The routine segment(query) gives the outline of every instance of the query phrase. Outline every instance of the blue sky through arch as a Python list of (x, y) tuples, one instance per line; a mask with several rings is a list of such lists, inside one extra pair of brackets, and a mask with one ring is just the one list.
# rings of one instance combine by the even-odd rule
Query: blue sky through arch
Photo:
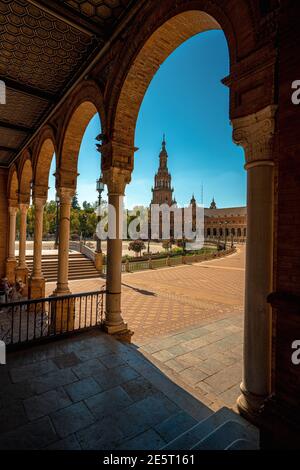
[[(177, 48), (161, 66), (151, 83), (146, 93), (139, 113), (136, 130), (135, 143), (139, 150), (135, 155), (135, 166), (131, 183), (126, 189), (127, 204), (129, 208), (139, 204), (148, 205), (151, 199), (151, 190), (158, 165), (158, 159), (163, 133), (166, 133), (167, 147), (169, 158), (168, 163), (177, 202), (181, 205), (188, 204), (193, 192), (199, 203), (201, 198), (201, 188), (202, 182), (204, 187), (204, 205), (209, 205), (213, 195), (219, 207), (246, 205), (246, 173), (244, 169), (244, 151), (232, 142), (232, 130), (229, 120), (229, 90), (220, 81), (229, 74), (229, 56), (227, 43), (223, 31), (210, 31), (196, 35)], [(93, 202), (97, 199), (96, 184), (100, 166), (99, 155), (95, 146), (95, 137), (99, 133), (100, 125), (99, 117), (95, 116), (91, 121), (85, 133), (81, 147), (79, 158), (78, 196), (81, 203), (85, 200)], [(49, 194), (52, 199), (51, 189)]]

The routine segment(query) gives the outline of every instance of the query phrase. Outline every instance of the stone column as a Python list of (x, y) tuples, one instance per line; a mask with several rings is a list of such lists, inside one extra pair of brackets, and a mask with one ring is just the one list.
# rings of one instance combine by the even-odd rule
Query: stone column
[(15, 283), (15, 271), (17, 263), (15, 255), (15, 250), (16, 228), (16, 216), (18, 209), (16, 205), (10, 205), (8, 209), (9, 213), (9, 236), (8, 253), (8, 257), (6, 261), (6, 277), (10, 283)]
[(44, 207), (47, 199), (36, 197), (34, 199), (35, 214), (34, 229), (34, 249), (33, 266), (33, 270), (29, 282), (29, 298), (33, 299), (36, 298), (43, 298), (45, 295), (45, 280), (42, 271), (42, 248), (43, 226), (43, 221)]
[(68, 281), (69, 248), (70, 228), (70, 215), (71, 205), (72, 199), (75, 193), (74, 189), (70, 188), (59, 188), (57, 192), (58, 192), (60, 203), (59, 237), (58, 267), (58, 271), (57, 286), (54, 295), (66, 295), (71, 293), (69, 288)]
[[(122, 259), (122, 228), (123, 198), (126, 184), (130, 182), (130, 172), (117, 168), (111, 168), (105, 171), (103, 175), (105, 184), (108, 186), (108, 199), (109, 205), (115, 209), (115, 237), (109, 237), (107, 243), (107, 280), (106, 284), (107, 292), (106, 298), (105, 321), (104, 327), (107, 333), (112, 334), (116, 334), (125, 337), (130, 333), (122, 317), (121, 310), (121, 281)], [(110, 215), (109, 220), (110, 223)]]
[(27, 225), (27, 215), (29, 204), (23, 202), (19, 204), (20, 214), (20, 225), (19, 248), (19, 262), (16, 271), (16, 279), (22, 281), (25, 286), (23, 291), (24, 295), (27, 295), (28, 283), (28, 268), (26, 262), (26, 247)]
[(238, 400), (238, 407), (240, 412), (250, 418), (255, 419), (266, 398), (271, 394), (271, 310), (267, 300), (268, 293), (272, 292), (273, 256), (273, 245), (274, 183), (273, 139), (275, 130), (275, 120), (276, 106), (269, 106), (259, 112), (249, 116), (233, 120), (233, 140), (245, 149), (247, 177), (247, 231), (246, 264), (245, 311), (244, 342), (244, 362), (243, 381), (241, 385), (242, 394)]

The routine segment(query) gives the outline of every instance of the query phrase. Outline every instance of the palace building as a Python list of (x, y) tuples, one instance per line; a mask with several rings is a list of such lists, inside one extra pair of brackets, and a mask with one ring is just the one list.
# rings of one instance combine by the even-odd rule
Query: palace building
[[(213, 197), (210, 208), (204, 208), (204, 236), (208, 239), (225, 239), (230, 238), (235, 241), (245, 241), (247, 232), (247, 207), (218, 208)], [(162, 143), (162, 148), (159, 155), (159, 167), (154, 179), (154, 187), (152, 187), (152, 198), (151, 205), (156, 204), (166, 204), (170, 207), (177, 204), (174, 194), (174, 189), (172, 186), (172, 177), (168, 169), (168, 154), (166, 148), (165, 134)], [(197, 202), (193, 194), (190, 203), (193, 209), (193, 218), (195, 218), (196, 212)], [(170, 230), (171, 238), (174, 233), (173, 214), (171, 213), (170, 218), (171, 226)], [(162, 235), (161, 220), (160, 216), (159, 231), (160, 236)]]

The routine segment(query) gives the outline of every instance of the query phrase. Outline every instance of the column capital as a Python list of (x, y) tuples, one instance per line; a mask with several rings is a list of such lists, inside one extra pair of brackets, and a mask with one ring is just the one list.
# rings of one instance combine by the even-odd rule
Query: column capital
[(233, 129), (233, 141), (244, 148), (246, 161), (246, 169), (253, 166), (260, 165), (273, 165), (273, 147), (275, 128), (275, 117), (277, 106), (275, 105), (271, 105), (253, 114), (244, 117), (233, 119), (231, 122)]
[(22, 214), (23, 213), (27, 213), (27, 212), (29, 208), (29, 203), (19, 203), (19, 208)]
[(33, 204), (36, 209), (42, 209), (45, 205), (47, 201), (48, 200), (44, 197), (36, 196), (34, 196), (33, 200)]
[(17, 206), (9, 206), (8, 209), (9, 213), (11, 216), (15, 216), (17, 214), (18, 208)]
[(131, 170), (115, 167), (110, 168), (103, 171), (103, 177), (104, 183), (108, 186), (108, 190), (110, 195), (124, 195), (126, 185), (130, 183), (131, 179)]
[(64, 187), (61, 187), (57, 188), (57, 193), (59, 197), (60, 201), (60, 203), (66, 204), (70, 203), (75, 194), (75, 190), (74, 188)]

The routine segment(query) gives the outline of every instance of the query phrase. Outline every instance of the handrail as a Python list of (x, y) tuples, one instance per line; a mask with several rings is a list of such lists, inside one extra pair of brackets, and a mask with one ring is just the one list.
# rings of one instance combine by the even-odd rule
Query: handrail
[(86, 292), (75, 294), (69, 294), (61, 296), (57, 296), (47, 297), (35, 299), (27, 299), (14, 302), (0, 303), (0, 307), (12, 307), (21, 305), (36, 304), (52, 301), (58, 301), (88, 296), (95, 295), (104, 294), (108, 292), (105, 289), (97, 291)]

